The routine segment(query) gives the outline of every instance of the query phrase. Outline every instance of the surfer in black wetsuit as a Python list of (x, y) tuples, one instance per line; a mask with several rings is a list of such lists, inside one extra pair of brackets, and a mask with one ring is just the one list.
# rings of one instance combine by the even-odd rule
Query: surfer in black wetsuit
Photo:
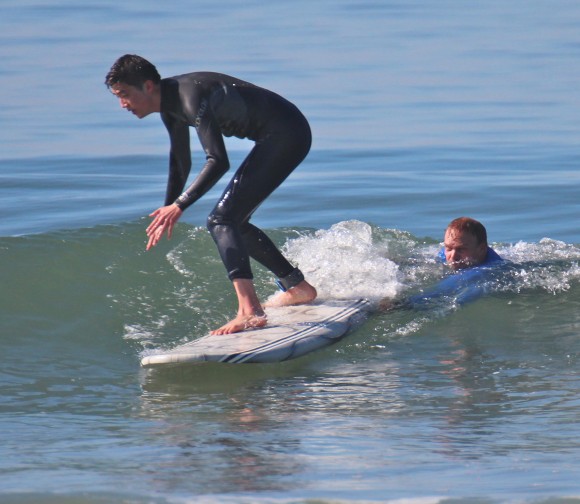
[[(306, 156), (311, 146), (311, 133), (307, 120), (294, 105), (275, 93), (227, 75), (209, 72), (197, 72), (162, 79), (153, 64), (137, 55), (124, 55), (115, 62), (106, 77), (106, 86), (119, 98), (121, 107), (141, 118), (158, 111), (170, 137), (169, 176), (164, 206), (149, 214), (153, 219), (146, 231), (148, 236), (147, 250), (156, 245), (166, 232), (169, 239), (174, 227), (184, 210), (201, 198), (229, 170), (229, 161), (222, 136), (234, 136), (253, 140), (255, 145), (234, 175), (207, 220), (207, 224), (235, 289), (239, 305), (237, 316), (225, 325), (215, 330), (213, 334), (226, 334), (266, 325), (266, 316), (254, 288), (250, 257), (258, 261), (276, 275), (283, 291), (271, 303), (289, 305), (311, 302), (316, 296), (316, 289), (307, 282), (299, 269), (290, 264), (269, 238), (249, 221), (255, 210), (290, 174)], [(185, 188), (191, 165), (189, 127), (195, 128), (206, 157), (206, 162), (192, 184)]]

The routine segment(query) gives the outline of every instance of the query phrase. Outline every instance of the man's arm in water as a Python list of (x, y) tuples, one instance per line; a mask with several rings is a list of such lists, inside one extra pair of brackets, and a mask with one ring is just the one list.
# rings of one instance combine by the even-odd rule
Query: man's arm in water
[(441, 280), (433, 287), (411, 296), (406, 299), (399, 300), (386, 298), (379, 302), (379, 311), (391, 311), (397, 309), (425, 309), (443, 299), (453, 299), (454, 303), (460, 305), (466, 304), (474, 301), (493, 290), (493, 286), (498, 274), (501, 274), (501, 268), (497, 267), (499, 262), (493, 266), (477, 266), (454, 273)]

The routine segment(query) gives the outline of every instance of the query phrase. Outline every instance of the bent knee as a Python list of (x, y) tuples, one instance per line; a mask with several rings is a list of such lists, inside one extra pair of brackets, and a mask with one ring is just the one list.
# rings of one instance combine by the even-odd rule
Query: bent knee
[(212, 214), (209, 214), (206, 221), (206, 225), (207, 229), (211, 232), (214, 227), (222, 223), (222, 219), (214, 213), (210, 213)]
[(211, 234), (212, 230), (219, 226), (235, 227), (239, 229), (239, 230), (242, 235), (248, 232), (251, 227), (247, 219), (241, 221), (237, 219), (226, 214), (222, 214), (218, 212), (213, 212), (208, 215), (206, 222), (206, 226)]
[(207, 218), (206, 225), (207, 229), (211, 232), (211, 230), (218, 226), (230, 226), (235, 225), (235, 220), (229, 216), (215, 211), (212, 211)]

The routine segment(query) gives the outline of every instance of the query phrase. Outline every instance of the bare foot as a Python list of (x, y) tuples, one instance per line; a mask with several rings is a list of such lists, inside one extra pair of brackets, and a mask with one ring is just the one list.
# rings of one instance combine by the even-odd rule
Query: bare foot
[(265, 326), (267, 323), (267, 316), (264, 314), (261, 315), (256, 314), (247, 316), (245, 315), (240, 315), (218, 329), (211, 331), (211, 335), (219, 335), (230, 334), (243, 331), (247, 329), (251, 329)]
[(285, 292), (279, 292), (272, 296), (263, 306), (266, 307), (274, 307), (289, 306), (309, 303), (317, 297), (317, 292), (315, 288), (306, 281), (299, 282), (299, 284)]

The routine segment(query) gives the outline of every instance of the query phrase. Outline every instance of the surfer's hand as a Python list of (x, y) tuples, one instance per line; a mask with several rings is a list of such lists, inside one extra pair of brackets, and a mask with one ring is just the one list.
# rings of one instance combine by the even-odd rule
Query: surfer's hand
[(146, 232), (149, 239), (147, 245), (146, 250), (148, 250), (157, 244), (161, 239), (164, 233), (167, 232), (167, 238), (170, 239), (172, 235), (173, 229), (183, 212), (176, 204), (169, 205), (159, 208), (149, 215), (149, 217), (153, 217), (153, 220), (147, 228)]
[(385, 312), (392, 311), (396, 309), (408, 309), (412, 308), (412, 304), (407, 301), (403, 300), (393, 300), (390, 298), (384, 298), (379, 301), (378, 308), (379, 312)]
[(389, 298), (384, 298), (379, 301), (378, 308), (378, 310), (382, 312), (384, 311), (388, 311), (392, 310), (394, 306), (394, 302)]

